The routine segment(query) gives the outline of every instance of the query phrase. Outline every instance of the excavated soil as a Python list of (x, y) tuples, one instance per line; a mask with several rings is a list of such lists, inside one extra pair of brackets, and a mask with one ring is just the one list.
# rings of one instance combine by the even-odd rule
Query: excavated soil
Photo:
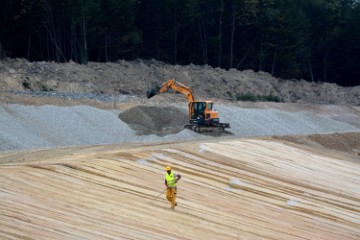
[(165, 136), (169, 134), (174, 134), (178, 133), (184, 129), (184, 125), (188, 122), (188, 118), (186, 113), (183, 109), (166, 107), (144, 106), (137, 106), (127, 110), (119, 114), (119, 118), (135, 131), (137, 135), (147, 135), (154, 134), (160, 136)]
[(122, 94), (144, 96), (149, 87), (160, 84), (172, 78), (192, 88), (195, 94), (195, 98), (228, 99), (234, 101), (238, 99), (239, 95), (246, 93), (263, 96), (273, 95), (277, 96), (286, 102), (299, 103), (341, 104), (360, 105), (360, 86), (350, 87), (342, 87), (335, 84), (308, 82), (304, 80), (288, 80), (278, 79), (265, 72), (255, 72), (251, 70), (240, 71), (233, 69), (228, 70), (206, 66), (186, 65), (188, 66), (170, 65), (154, 60), (144, 60), (128, 61), (120, 60), (115, 63), (103, 63), (89, 62), (86, 66), (74, 63), (29, 62), (24, 59), (5, 59), (0, 62), (0, 91), (52, 91), (61, 92), (107, 94)]
[(286, 144), (295, 145), (299, 148), (309, 151), (316, 152), (321, 155), (339, 159), (352, 162), (357, 164), (360, 163), (360, 132), (350, 132), (346, 133), (319, 134), (307, 135), (303, 135), (281, 136), (273, 136), (268, 139), (273, 140), (279, 140)]
[(336, 151), (340, 151), (356, 153), (360, 156), (360, 134), (358, 133), (335, 133), (333, 134), (328, 135), (324, 135), (318, 134), (309, 136), (309, 139), (325, 147)]

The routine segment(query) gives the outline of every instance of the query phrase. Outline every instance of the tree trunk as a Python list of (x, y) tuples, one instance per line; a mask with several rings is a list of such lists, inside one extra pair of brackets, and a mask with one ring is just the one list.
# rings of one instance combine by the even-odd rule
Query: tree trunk
[[(49, 5), (47, 5), (45, 11), (46, 9), (46, 17), (47, 23), (45, 24), (45, 28), (47, 32), (48, 40), (49, 41), (50, 39), (51, 45), (50, 43), (51, 54), (52, 52), (51, 57), (49, 56), (50, 59), (55, 59), (55, 61), (59, 62), (62, 60), (66, 61), (66, 59), (63, 54), (56, 36), (60, 34), (56, 33), (60, 31), (60, 29), (56, 29), (53, 16), (52, 11)], [(48, 52), (49, 54), (49, 49)]]
[(230, 55), (229, 68), (232, 68), (233, 66), (233, 54), (234, 38), (235, 31), (236, 15), (236, 6), (235, 4), (233, 5), (232, 18), (231, 34), (230, 45)]
[(177, 30), (178, 32), (177, 25), (177, 0), (175, 0), (175, 4), (174, 19), (173, 18), (174, 22), (174, 64), (177, 64)]
[(105, 56), (105, 61), (108, 62), (109, 61), (108, 50), (108, 40), (109, 42), (108, 38), (108, 34), (106, 31), (105, 36), (105, 50), (104, 48)]
[(85, 64), (85, 66), (88, 62), (87, 45), (86, 27), (86, 22), (85, 20), (84, 13), (82, 17), (81, 30), (82, 47), (82, 64)]
[(74, 17), (75, 16), (72, 16), (71, 23), (71, 44), (70, 42), (71, 48), (71, 53), (70, 55), (72, 60), (76, 62), (79, 62), (79, 60), (77, 46), (77, 38), (76, 27), (76, 23)]
[(246, 52), (241, 59), (237, 65), (236, 68), (237, 69), (240, 67), (247, 57), (252, 49), (252, 48), (256, 41), (256, 38), (254, 38), (253, 42), (251, 44), (248, 48)]
[(222, 66), (221, 65), (222, 51), (222, 20), (224, 7), (223, 0), (221, 0), (220, 12), (219, 19), (219, 33), (218, 40), (219, 38), (218, 55), (218, 67)]
[(260, 47), (259, 62), (259, 71), (262, 71), (264, 58), (263, 56), (264, 54), (263, 47), (263, 43), (261, 38), (260, 43)]
[(203, 58), (203, 62), (204, 64), (208, 64), (207, 51), (206, 40), (206, 36), (204, 28), (203, 30), (201, 25), (202, 25), (200, 20), (199, 19), (198, 25), (200, 38), (202, 53)]
[(323, 61), (323, 82), (327, 82), (327, 68), (328, 52), (329, 52), (328, 49), (325, 49), (325, 51)]
[(0, 41), (0, 59), (1, 59), (5, 58), (5, 53), (2, 47), (2, 46)]
[(278, 44), (277, 44), (274, 51), (273, 59), (272, 63), (271, 74), (274, 75), (275, 68), (277, 57), (278, 48)]
[[(30, 26), (29, 33), (27, 44), (27, 59), (30, 60), (31, 43), (32, 34), (31, 32), (32, 28)], [(1, 57), (1, 53), (0, 51), (0, 55)], [(1, 52), (1, 48), (0, 50)]]
[(312, 67), (311, 60), (311, 54), (310, 57), (308, 59), (308, 64), (310, 75), (310, 79), (312, 83), (314, 83), (314, 79)]

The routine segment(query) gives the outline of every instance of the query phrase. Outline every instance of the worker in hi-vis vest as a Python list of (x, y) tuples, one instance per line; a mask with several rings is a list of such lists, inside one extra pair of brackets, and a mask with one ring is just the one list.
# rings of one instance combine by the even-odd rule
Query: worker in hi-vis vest
[(167, 172), (165, 178), (165, 184), (167, 188), (166, 198), (171, 204), (171, 209), (174, 209), (177, 205), (176, 201), (177, 187), (177, 182), (180, 180), (181, 176), (180, 174), (177, 174), (171, 171), (171, 167), (167, 165), (166, 170)]

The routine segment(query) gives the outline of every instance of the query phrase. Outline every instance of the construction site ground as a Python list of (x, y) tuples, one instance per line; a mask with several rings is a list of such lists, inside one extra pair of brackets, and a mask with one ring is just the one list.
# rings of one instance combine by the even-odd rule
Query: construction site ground
[[(228, 134), (215, 136), (198, 134), (181, 128), (182, 121), (186, 121), (186, 102), (166, 94), (150, 103), (146, 99), (136, 98), (114, 104), (89, 100), (76, 101), (52, 98), (13, 95), (9, 94), (0, 109), (1, 117), (0, 188), (0, 239), (245, 239), (344, 239), (355, 240), (360, 238), (360, 154), (359, 112), (356, 107), (328, 105), (313, 105), (276, 103), (234, 103), (218, 102), (219, 111), (232, 126)], [(174, 171), (183, 175), (178, 187), (178, 205), (173, 212), (164, 195), (164, 167), (171, 164)], [(161, 129), (160, 124), (166, 124), (169, 129)], [(164, 99), (168, 100), (164, 110), (163, 105)], [(325, 128), (328, 134), (320, 134)]]
[[(191, 65), (185, 67), (164, 65), (154, 61), (146, 62), (91, 63), (87, 66), (70, 63), (63, 64), (39, 62), (32, 63), (19, 59), (9, 59), (0, 63), (0, 180), (0, 239), (58, 239), (206, 239), (347, 240), (360, 240), (360, 126), (359, 87), (347, 88), (326, 84), (278, 80), (264, 73), (228, 71)], [(162, 82), (173, 76), (196, 90), (202, 98), (214, 100), (221, 122), (230, 123), (231, 128), (223, 133), (199, 134), (183, 128), (187, 121), (187, 102), (183, 95), (171, 92), (146, 99), (144, 89), (154, 81)], [(165, 165), (183, 176), (178, 184), (177, 207), (172, 211), (164, 193)], [(256, 94), (280, 94), (284, 101), (279, 103), (261, 102), (242, 102), (230, 97), (235, 88), (243, 92), (252, 91)], [(222, 80), (224, 87), (217, 93), (217, 82)], [(186, 82), (190, 78), (198, 80)]]

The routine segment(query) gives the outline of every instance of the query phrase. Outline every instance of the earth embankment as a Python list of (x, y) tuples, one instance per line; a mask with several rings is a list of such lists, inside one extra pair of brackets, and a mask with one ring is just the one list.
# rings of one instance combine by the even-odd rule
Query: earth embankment
[(5, 59), (0, 62), (0, 102), (1, 100), (1, 92), (14, 91), (41, 91), (46, 92), (51, 91), (60, 92), (83, 93), (108, 94), (112, 95), (125, 94), (143, 96), (151, 86), (160, 84), (172, 78), (190, 87), (194, 92), (196, 98), (210, 99), (227, 99), (236, 100), (243, 94), (250, 94), (254, 96), (275, 96), (288, 103), (323, 104), (344, 104), (356, 106), (360, 106), (360, 86), (350, 87), (342, 87), (335, 84), (316, 82), (308, 82), (304, 80), (287, 80), (275, 78), (268, 73), (249, 70), (240, 71), (233, 69), (228, 70), (206, 66), (189, 65), (185, 66), (167, 64), (153, 60), (144, 60), (128, 61), (120, 60), (114, 63), (104, 63), (90, 62), (86, 65), (81, 65), (73, 62), (65, 63), (43, 62), (29, 62), (24, 59)]
[[(20, 104), (6, 104), (0, 106), (0, 143), (0, 151), (13, 150), (43, 148), (68, 146), (138, 142), (170, 141), (204, 139), (212, 136), (196, 133), (182, 128), (187, 122), (187, 111), (185, 102), (170, 103), (156, 102), (143, 102), (139, 100), (135, 100), (124, 103), (119, 103), (114, 109), (103, 109), (87, 105), (62, 106), (50, 105), (29, 106)], [(327, 105), (317, 108), (311, 107), (307, 109), (302, 105), (291, 104), (257, 105), (217, 104), (215, 108), (219, 111), (220, 121), (230, 123), (231, 128), (227, 132), (227, 137), (240, 137), (286, 135), (301, 135), (340, 132), (360, 132), (360, 115), (350, 107)]]
[[(327, 150), (304, 149), (302, 144), (280, 140), (256, 138), (258, 139), (206, 140), (157, 145), (153, 144), (113, 145), (10, 152), (3, 152), (0, 156), (0, 161), (11, 158), (14, 162), (0, 165), (0, 238), (7, 239), (196, 239), (275, 239), (281, 240), (328, 239), (356, 240), (360, 234), (360, 187), (360, 166), (359, 161), (347, 161), (347, 155), (335, 157), (327, 156)], [(162, 192), (164, 188), (165, 165), (171, 165), (174, 171), (181, 174), (182, 178), (178, 184), (178, 206), (172, 211)]]

